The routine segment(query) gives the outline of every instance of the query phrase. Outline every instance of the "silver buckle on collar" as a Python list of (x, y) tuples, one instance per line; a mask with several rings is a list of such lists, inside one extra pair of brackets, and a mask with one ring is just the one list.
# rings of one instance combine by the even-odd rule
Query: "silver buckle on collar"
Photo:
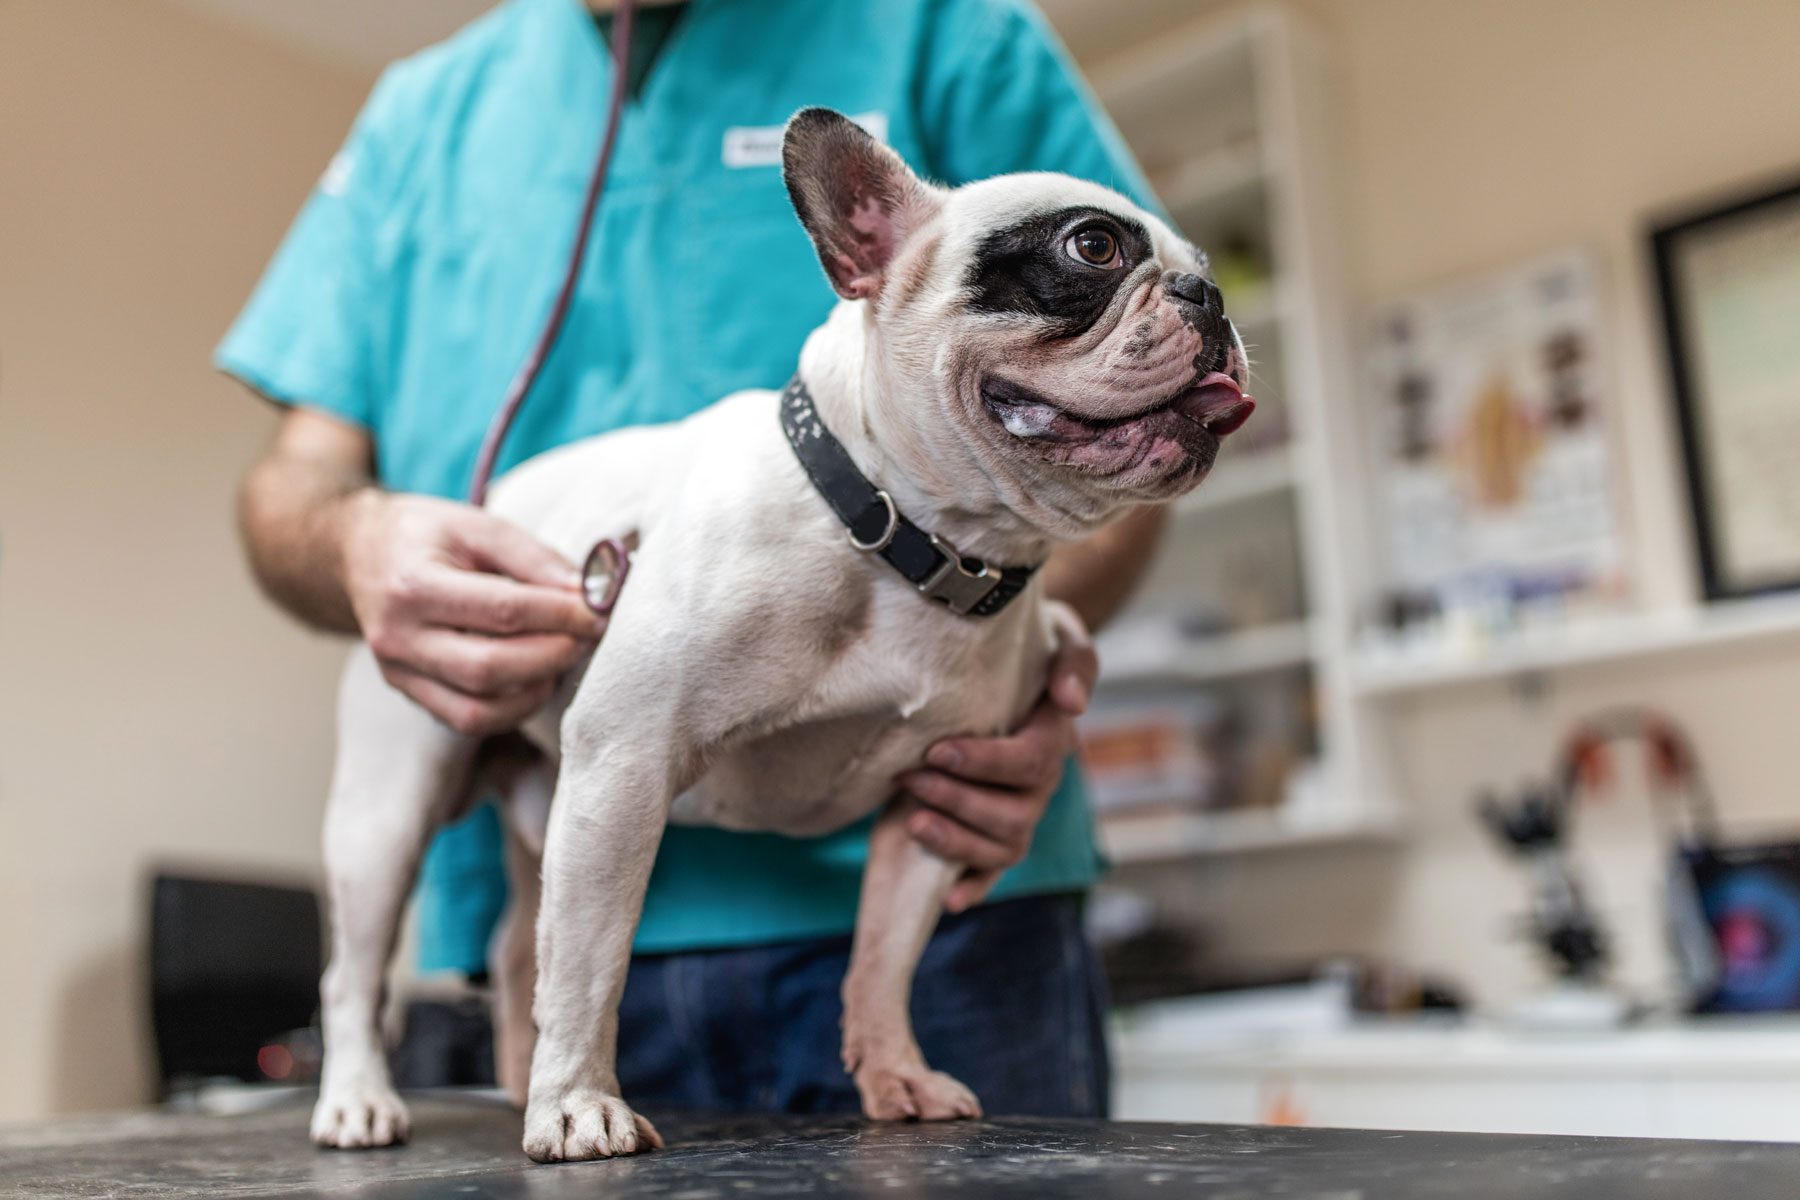
[(967, 615), (985, 599), (1000, 583), (1000, 573), (991, 569), (984, 563), (973, 573), (964, 567), (962, 557), (952, 543), (934, 534), (930, 538), (932, 546), (945, 556), (945, 561), (924, 580), (917, 585), (919, 591), (927, 597), (944, 603), (959, 615)]

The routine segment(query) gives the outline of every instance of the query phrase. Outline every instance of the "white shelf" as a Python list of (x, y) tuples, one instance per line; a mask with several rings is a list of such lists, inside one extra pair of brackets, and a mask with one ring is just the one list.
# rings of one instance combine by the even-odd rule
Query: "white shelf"
[(1163, 862), (1201, 857), (1231, 855), (1388, 840), (1397, 835), (1394, 823), (1371, 816), (1347, 816), (1334, 820), (1314, 819), (1300, 821), (1287, 818), (1280, 809), (1251, 810), (1135, 817), (1108, 817), (1098, 821), (1100, 841), (1107, 856), (1117, 865)]
[(1353, 662), (1352, 676), (1356, 690), (1367, 696), (1391, 696), (1503, 679), (1513, 676), (1654, 657), (1779, 637), (1800, 637), (1800, 598), (1782, 597), (1733, 602), (1672, 612), (1623, 615), (1572, 622), (1561, 627), (1521, 632), (1499, 641), (1456, 652), (1397, 652), (1359, 651)]
[(1251, 368), (1256, 366), (1256, 339), (1252, 332), (1280, 323), (1287, 310), (1282, 298), (1282, 290), (1275, 284), (1265, 284), (1254, 291), (1247, 291), (1226, 297), (1226, 316), (1251, 348)]
[(1245, 145), (1268, 144), (1256, 77), (1257, 29), (1245, 21), (1206, 16), (1095, 63), (1088, 74), (1096, 93), (1139, 158), (1155, 177), (1167, 180), (1197, 158), (1226, 153)]
[(1229, 449), (1209, 476), (1196, 488), (1180, 498), (1172, 505), (1176, 517), (1187, 517), (1216, 510), (1291, 489), (1296, 485), (1297, 475), (1291, 450), (1284, 445), (1234, 456)]
[(1308, 622), (1296, 621), (1256, 627), (1227, 634), (1192, 639), (1102, 638), (1099, 650), (1101, 662), (1100, 687), (1140, 686), (1160, 682), (1189, 683), (1214, 682), (1304, 664), (1314, 657), (1314, 637)]
[(1172, 101), (1176, 107), (1191, 97), (1195, 81), (1235, 70), (1244, 71), (1253, 52), (1256, 29), (1244, 23), (1203, 17), (1200, 22), (1110, 56), (1087, 72), (1096, 95), (1108, 110), (1137, 109), (1151, 102)]
[(1165, 182), (1159, 193), (1169, 211), (1174, 214), (1260, 182), (1266, 177), (1269, 167), (1257, 145), (1250, 144), (1204, 153), (1165, 173)]
[[(1236, 292), (1225, 297), (1226, 314), (1241, 333), (1265, 328), (1278, 323), (1285, 318), (1288, 310), (1287, 294), (1278, 282), (1268, 282), (1248, 291)], [(1256, 338), (1246, 335), (1245, 340), (1254, 346)]]

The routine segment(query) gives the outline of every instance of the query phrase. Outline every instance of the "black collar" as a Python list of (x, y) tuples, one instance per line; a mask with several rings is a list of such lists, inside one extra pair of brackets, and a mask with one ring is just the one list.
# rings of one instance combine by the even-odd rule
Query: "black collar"
[(929, 599), (941, 602), (961, 615), (994, 616), (1024, 589), (1038, 567), (991, 567), (977, 559), (963, 556), (946, 539), (924, 532), (898, 510), (888, 492), (875, 487), (857, 468), (847, 451), (824, 424), (803, 381), (796, 375), (784, 390), (779, 407), (784, 434), (813, 484), (847, 529), (850, 544), (859, 551), (878, 554)]

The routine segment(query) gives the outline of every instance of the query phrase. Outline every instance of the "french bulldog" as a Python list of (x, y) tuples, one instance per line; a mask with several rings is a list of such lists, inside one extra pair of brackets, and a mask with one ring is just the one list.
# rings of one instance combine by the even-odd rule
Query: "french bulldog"
[[(545, 765), (534, 769), (450, 731), (385, 683), (366, 647), (352, 654), (340, 689), (338, 750), (324, 833), (333, 947), (321, 989), (326, 1058), (311, 1134), (320, 1145), (361, 1148), (404, 1140), (409, 1119), (388, 1075), (379, 1029), (385, 969), (426, 842), (497, 775), (505, 787), (515, 906), (498, 941), (496, 971), (503, 1081), (525, 1105), (523, 1150), (536, 1161), (594, 1159), (661, 1146), (659, 1134), (622, 1099), (615, 1071), (617, 1013), (645, 888), (666, 822), (818, 836), (883, 809), (871, 837), (843, 1002), (842, 1058), (872, 1119), (977, 1117), (978, 1098), (923, 1060), (907, 1016), (913, 970), (960, 869), (910, 838), (894, 783), (940, 737), (1008, 732), (1039, 699), (1053, 652), (1087, 636), (1078, 618), (1030, 577), (998, 611), (966, 611), (1003, 565), (1028, 568), (1135, 506), (1168, 501), (1202, 481), (1227, 435), (1249, 415), (1246, 356), (1198, 250), (1159, 219), (1110, 189), (1055, 173), (1012, 174), (948, 190), (917, 179), (898, 155), (835, 111), (799, 111), (784, 131), (783, 172), (791, 200), (841, 301), (805, 344), (789, 391), (741, 391), (678, 423), (622, 430), (555, 449), (511, 470), (492, 490), (490, 507), (578, 561), (603, 538), (631, 547), (631, 569), (598, 649), (522, 731)], [(831, 434), (883, 502), (870, 529), (846, 528), (799, 457), (804, 440)], [(902, 516), (944, 549), (952, 589), (912, 582), (878, 553)]]

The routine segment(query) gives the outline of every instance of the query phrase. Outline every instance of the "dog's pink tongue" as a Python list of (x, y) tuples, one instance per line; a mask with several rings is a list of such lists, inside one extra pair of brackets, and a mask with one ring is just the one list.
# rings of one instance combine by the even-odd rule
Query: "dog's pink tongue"
[(1205, 377), (1178, 402), (1179, 411), (1218, 437), (1223, 438), (1241, 427), (1254, 411), (1255, 400), (1243, 392), (1235, 380), (1221, 372), (1213, 372)]

